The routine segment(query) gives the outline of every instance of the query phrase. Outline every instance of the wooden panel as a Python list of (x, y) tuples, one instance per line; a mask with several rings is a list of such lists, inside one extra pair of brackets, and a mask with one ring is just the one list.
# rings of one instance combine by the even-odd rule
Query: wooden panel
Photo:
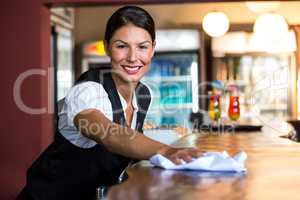
[[(52, 120), (52, 116), (51, 111), (47, 110), (49, 104), (53, 103), (51, 97), (48, 92), (51, 87), (48, 84), (48, 76), (47, 72), (50, 65), (50, 21), (48, 9), (42, 5), (39, 1), (27, 1), (11, 0), (2, 2), (1, 11), (1, 30), (0, 34), (1, 40), (1, 46), (0, 50), (1, 58), (1, 85), (1, 104), (0, 131), (1, 129), (0, 152), (1, 161), (0, 170), (0, 182), (1, 186), (0, 199), (13, 200), (24, 185), (26, 177), (26, 171), (34, 160), (51, 141), (53, 137)], [(16, 94), (20, 96), (24, 104), (29, 107), (35, 109), (44, 107), (46, 109), (44, 114), (34, 114), (25, 112), (21, 108), (20, 102), (16, 101)], [(24, 73), (29, 73), (20, 85), (20, 92), (14, 92), (17, 80)], [(30, 73), (33, 68), (39, 72), (43, 71), (47, 75), (36, 74)]]
[[(298, 80), (300, 76), (300, 42), (300, 25), (295, 25), (291, 26), (291, 28), (295, 33), (297, 45), (297, 49), (295, 53), (296, 65), (296, 72), (295, 77), (296, 75), (296, 80)], [(293, 108), (294, 113), (293, 114), (294, 117), (300, 117), (299, 108), (300, 105), (297, 103), (300, 101), (299, 96), (299, 89), (300, 89), (298, 84), (297, 83), (296, 90), (293, 95), (293, 96), (296, 100), (295, 104)]]
[[(83, 6), (104, 5), (113, 5), (134, 4), (164, 4), (179, 3), (177, 4), (184, 3), (196, 3), (225, 2), (239, 2), (239, 1), (229, 0), (43, 0), (43, 3), (47, 4), (49, 6)], [(241, 2), (245, 2), (243, 1), (241, 1)]]

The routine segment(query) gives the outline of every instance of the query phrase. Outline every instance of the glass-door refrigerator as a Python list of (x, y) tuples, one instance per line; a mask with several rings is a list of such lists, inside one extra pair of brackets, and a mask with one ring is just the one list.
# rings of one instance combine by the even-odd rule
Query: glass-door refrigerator
[(151, 67), (149, 71), (142, 80), (151, 90), (152, 99), (148, 113), (145, 122), (153, 125), (158, 128), (162, 127), (167, 128), (177, 126), (189, 128), (191, 127), (189, 120), (191, 112), (198, 112), (198, 78), (199, 56), (199, 36), (197, 30), (160, 30), (157, 34), (157, 44), (161, 45), (156, 48), (156, 52), (152, 60)]
[(197, 76), (198, 60), (198, 56), (197, 52), (175, 52), (171, 53), (159, 53), (154, 56), (150, 70), (142, 81), (151, 89), (152, 101), (145, 121), (159, 127), (164, 126), (189, 126), (189, 117), (192, 111), (198, 109), (198, 104), (196, 90), (193, 91), (193, 86), (197, 84)]

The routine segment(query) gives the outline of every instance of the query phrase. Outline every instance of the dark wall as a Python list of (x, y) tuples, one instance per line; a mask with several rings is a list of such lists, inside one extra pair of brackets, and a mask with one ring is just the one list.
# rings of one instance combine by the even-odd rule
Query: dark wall
[[(1, 200), (12, 200), (23, 186), (25, 182), (25, 171), (32, 162), (45, 147), (51, 142), (53, 134), (52, 123), (52, 115), (48, 108), (53, 102), (51, 96), (47, 94), (51, 87), (48, 83), (47, 71), (50, 66), (50, 30), (49, 11), (37, 0), (25, 1), (13, 0), (3, 1), (0, 8), (0, 21), (1, 27), (0, 36), (1, 40), (0, 53), (1, 58), (0, 77), (1, 102), (0, 105), (0, 132), (1, 130), (0, 149), (1, 160), (0, 169), (0, 186), (1, 184), (0, 197)], [(44, 75), (33, 75), (26, 78), (20, 86), (20, 96), (26, 106), (33, 108), (47, 108), (43, 114), (30, 114), (23, 111), (18, 107), (19, 103), (14, 100), (14, 87), (18, 78), (24, 72), (30, 73), (29, 69), (38, 69), (40, 73), (47, 73)]]

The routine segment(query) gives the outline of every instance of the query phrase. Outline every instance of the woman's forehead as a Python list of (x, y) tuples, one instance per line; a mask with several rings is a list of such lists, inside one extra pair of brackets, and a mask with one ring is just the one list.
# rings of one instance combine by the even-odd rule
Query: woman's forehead
[(130, 41), (139, 42), (152, 41), (151, 36), (148, 32), (148, 31), (140, 27), (134, 26), (136, 25), (128, 24), (130, 25), (125, 25), (116, 30), (113, 35), (111, 41), (112, 42), (119, 40), (126, 42), (132, 42)]

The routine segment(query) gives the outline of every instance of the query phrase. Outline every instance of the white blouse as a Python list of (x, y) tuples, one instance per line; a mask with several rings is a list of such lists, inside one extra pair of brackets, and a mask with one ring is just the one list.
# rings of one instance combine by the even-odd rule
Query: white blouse
[[(81, 83), (72, 87), (68, 93), (65, 98), (60, 101), (58, 107), (58, 113), (59, 119), (58, 124), (58, 128), (61, 134), (68, 140), (73, 144), (79, 147), (84, 148), (90, 148), (98, 144), (93, 140), (88, 138), (83, 135), (78, 131), (73, 122), (74, 117), (79, 113), (84, 110), (89, 109), (96, 109), (102, 112), (109, 120), (113, 121), (113, 115), (111, 103), (106, 92), (101, 84), (96, 82), (90, 81), (86, 81), (88, 82)], [(135, 129), (138, 109), (136, 95), (134, 92), (132, 103), (134, 111), (133, 112), (133, 116), (131, 126), (132, 129)], [(127, 107), (127, 103), (120, 93), (118, 92), (121, 102), (123, 110), (125, 111)]]

